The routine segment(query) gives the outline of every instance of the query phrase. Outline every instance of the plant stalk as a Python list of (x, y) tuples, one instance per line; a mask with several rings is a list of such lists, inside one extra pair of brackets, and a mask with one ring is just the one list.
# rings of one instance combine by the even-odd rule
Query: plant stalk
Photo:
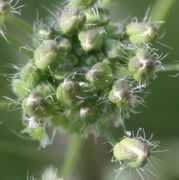
[(7, 16), (6, 18), (6, 22), (13, 25), (22, 31), (31, 36), (32, 34), (32, 26), (25, 21), (21, 19), (14, 16)]
[(151, 11), (151, 15), (152, 21), (161, 21), (165, 20), (168, 14), (175, 2), (175, 0), (158, 0), (154, 5)]
[(73, 135), (71, 138), (66, 155), (64, 163), (61, 168), (60, 172), (60, 176), (65, 177), (69, 176), (72, 172), (75, 167), (76, 164), (80, 155), (80, 151), (83, 144), (83, 140), (77, 135)]

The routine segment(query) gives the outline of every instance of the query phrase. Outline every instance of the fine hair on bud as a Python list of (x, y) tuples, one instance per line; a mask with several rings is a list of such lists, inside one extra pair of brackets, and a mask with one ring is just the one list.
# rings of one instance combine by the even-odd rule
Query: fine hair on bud
[(116, 171), (117, 175), (116, 173), (117, 178), (125, 169), (130, 169), (135, 170), (139, 177), (143, 180), (150, 175), (154, 176), (158, 178), (158, 176), (156, 173), (156, 167), (159, 163), (160, 161), (157, 157), (153, 157), (155, 153), (166, 152), (164, 151), (160, 151), (154, 150), (159, 146), (160, 142), (161, 141), (155, 140), (153, 140), (153, 134), (148, 138), (150, 139), (146, 139), (146, 134), (143, 128), (139, 128), (135, 136), (133, 131), (127, 131), (125, 136), (117, 143), (114, 145), (113, 149), (113, 153), (114, 157), (113, 157), (112, 161), (121, 163), (120, 164), (120, 169), (119, 167)]

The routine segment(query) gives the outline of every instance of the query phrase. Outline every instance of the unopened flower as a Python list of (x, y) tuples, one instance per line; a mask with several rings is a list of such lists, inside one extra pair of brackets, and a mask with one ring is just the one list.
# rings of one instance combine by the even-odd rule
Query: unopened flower
[(45, 97), (40, 93), (34, 92), (33, 92), (28, 96), (30, 97), (25, 98), (22, 103), (22, 107), (23, 111), (27, 116), (34, 117), (40, 119), (47, 118), (51, 116), (54, 112), (54, 106), (53, 102), (51, 98)]
[(132, 75), (135, 80), (141, 83), (148, 81), (154, 73), (155, 67), (155, 61), (156, 61), (149, 50), (141, 50), (141, 49), (136, 53), (135, 57), (131, 58), (128, 65), (129, 69)]
[(58, 60), (59, 56), (59, 50), (55, 41), (53, 40), (46, 40), (38, 47), (37, 48), (34, 53), (35, 64), (40, 70), (45, 71), (49, 69), (51, 65), (52, 65)]
[(62, 14), (57, 20), (56, 27), (55, 26), (56, 31), (61, 32), (63, 34), (67, 35), (71, 35), (75, 33), (76, 31), (80, 29), (85, 22), (86, 20), (86, 18), (83, 12), (79, 10), (73, 9), (69, 9), (65, 10)]
[(111, 67), (107, 63), (103, 62), (98, 62), (100, 63), (97, 63), (93, 66), (92, 67), (87, 73), (86, 75), (86, 79), (97, 89), (104, 89), (108, 87), (111, 83), (113, 79), (113, 76)]
[(122, 80), (117, 80), (114, 84), (111, 91), (109, 93), (109, 99), (112, 103), (116, 104), (119, 109), (120, 114), (119, 112), (117, 115), (120, 121), (126, 118), (129, 118), (129, 113), (131, 112), (135, 113), (136, 112), (136, 108), (139, 104), (143, 104), (144, 102), (143, 98), (137, 95), (136, 96), (136, 91), (142, 91), (140, 90), (144, 87), (140, 86), (135, 88), (130, 87), (129, 83), (125, 80), (124, 80), (120, 79)]
[(146, 178), (144, 178), (146, 174), (147, 173), (148, 173), (155, 176), (155, 177), (159, 177), (153, 172), (154, 164), (153, 164), (156, 160), (153, 156), (154, 153), (161, 152), (159, 151), (155, 151), (155, 149), (159, 146), (160, 142), (161, 141), (151, 140), (153, 139), (153, 135), (148, 139), (146, 139), (146, 135), (144, 129), (142, 128), (141, 127), (138, 131), (136, 137), (133, 132), (128, 132), (127, 136), (124, 137), (124, 138), (114, 145), (113, 149), (114, 161), (120, 162), (121, 166), (116, 172), (117, 172), (117, 178), (122, 172), (124, 169), (129, 168), (135, 169), (138, 174), (142, 180)]
[(42, 78), (42, 74), (40, 70), (32, 63), (31, 62), (27, 64), (22, 68), (22, 70), (20, 72), (20, 76), (21, 80), (25, 83), (27, 87), (31, 89), (37, 86), (37, 85), (40, 81)]
[(158, 33), (159, 25), (154, 23), (140, 22), (133, 22), (129, 24), (128, 23), (126, 30), (126, 32), (129, 37), (130, 42), (134, 44), (141, 45), (139, 44), (151, 43), (155, 41), (157, 37)]
[(101, 28), (92, 28), (94, 29), (83, 30), (85, 31), (80, 31), (80, 34), (79, 32), (78, 37), (80, 41), (82, 48), (87, 52), (94, 50), (98, 50), (102, 47), (104, 40), (104, 30)]
[(86, 22), (85, 26), (93, 26), (91, 25), (95, 26), (99, 26), (107, 24), (109, 20), (109, 14), (108, 10), (99, 8), (97, 9), (98, 13), (96, 16), (96, 13), (95, 15), (93, 11), (89, 10), (85, 12), (86, 18)]
[(63, 83), (59, 84), (59, 85), (56, 91), (56, 96), (59, 101), (60, 102), (64, 105), (68, 107), (72, 107), (78, 103), (83, 99), (83, 93), (82, 89), (78, 83), (71, 80), (65, 79)]

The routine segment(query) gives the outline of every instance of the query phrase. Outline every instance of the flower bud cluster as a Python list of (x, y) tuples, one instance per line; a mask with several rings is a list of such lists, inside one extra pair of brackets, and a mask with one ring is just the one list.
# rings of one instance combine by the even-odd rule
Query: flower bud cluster
[[(12, 78), (12, 89), (22, 107), (24, 117), (28, 119), (28, 123), (25, 123), (25, 132), (35, 140), (44, 141), (45, 134), (49, 128), (51, 129), (59, 127), (66, 133), (76, 133), (83, 134), (86, 129), (91, 125), (110, 124), (114, 112), (120, 112), (122, 120), (129, 117), (130, 112), (136, 112), (136, 107), (141, 104), (143, 100), (138, 93), (144, 89), (155, 73), (155, 68), (158, 61), (152, 48), (152, 44), (157, 38), (159, 27), (157, 23), (143, 22), (127, 22), (122, 28), (111, 22), (109, 18), (109, 13), (107, 8), (97, 0), (70, 0), (68, 4), (60, 15), (55, 18), (51, 24), (44, 24), (41, 26), (35, 26), (33, 34), (34, 57)], [(35, 125), (32, 128), (31, 124)]]

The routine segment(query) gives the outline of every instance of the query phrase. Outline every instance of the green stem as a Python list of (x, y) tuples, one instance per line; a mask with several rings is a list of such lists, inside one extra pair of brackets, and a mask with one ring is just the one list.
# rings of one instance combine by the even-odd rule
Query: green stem
[(17, 49), (21, 51), (19, 52), (21, 52), (25, 55), (30, 58), (33, 58), (34, 53), (33, 55), (33, 50), (26, 48), (24, 44), (18, 40), (17, 40), (11, 36), (7, 34), (6, 36), (6, 40), (4, 37), (0, 36), (0, 38), (3, 38), (5, 40), (11, 45)]
[(32, 35), (32, 26), (23, 20), (14, 16), (7, 16), (6, 18), (6, 22), (8, 22), (8, 23), (13, 25), (29, 35)]
[(80, 151), (83, 144), (83, 142), (81, 138), (77, 135), (73, 135), (73, 136), (70, 141), (70, 143), (68, 147), (68, 150), (67, 150), (65, 159), (64, 164), (63, 164), (60, 172), (60, 176), (63, 177), (68, 177), (66, 176), (70, 175), (74, 168), (80, 155)]
[(173, 5), (174, 5), (175, 0), (160, 0), (156, 1), (156, 2), (151, 11), (151, 16), (153, 21), (161, 21), (165, 19)]
[(103, 129), (102, 132), (103, 136), (107, 139), (110, 144), (114, 146), (118, 141), (117, 140), (111, 132), (107, 129)]
[(169, 72), (170, 71), (179, 72), (179, 63), (175, 63), (177, 64), (173, 63), (171, 64), (166, 64), (162, 66), (164, 67), (159, 67), (157, 68), (157, 72)]

